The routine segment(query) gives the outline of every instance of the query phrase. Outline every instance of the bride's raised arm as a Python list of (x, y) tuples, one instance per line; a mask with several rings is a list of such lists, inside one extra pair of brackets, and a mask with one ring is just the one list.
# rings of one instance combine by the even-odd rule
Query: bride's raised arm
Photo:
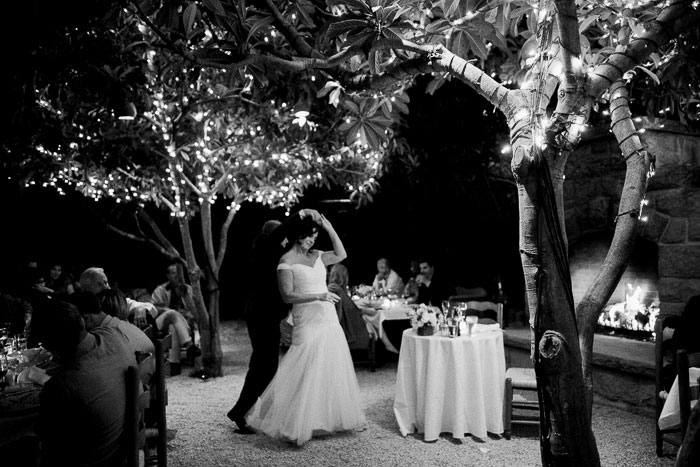
[(323, 252), (321, 256), (323, 262), (325, 266), (331, 265), (339, 262), (343, 260), (347, 257), (346, 251), (338, 235), (332, 225), (325, 216), (321, 215), (321, 225), (328, 234), (331, 240), (333, 248), (333, 251)]

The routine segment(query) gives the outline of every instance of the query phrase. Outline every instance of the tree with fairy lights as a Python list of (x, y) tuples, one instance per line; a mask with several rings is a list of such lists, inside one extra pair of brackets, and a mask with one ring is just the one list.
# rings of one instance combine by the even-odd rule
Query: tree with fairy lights
[[(305, 189), (313, 185), (343, 186), (357, 202), (361, 202), (376, 189), (376, 178), (381, 174), (383, 153), (389, 146), (388, 131), (379, 136), (359, 128), (350, 139), (336, 127), (352, 125), (352, 118), (310, 98), (309, 82), (292, 78), (282, 85), (276, 82), (264, 87), (251, 87), (252, 75), (243, 74), (240, 81), (216, 69), (194, 65), (175, 54), (155, 51), (150, 42), (157, 42), (134, 16), (121, 23), (121, 29), (99, 31), (118, 43), (123, 62), (117, 65), (121, 71), (126, 68), (137, 74), (120, 94), (133, 104), (132, 113), (121, 114), (107, 99), (87, 93), (70, 75), (40, 89), (37, 102), (45, 122), (60, 130), (60, 138), (36, 137), (33, 154), (21, 160), (42, 170), (30, 170), (25, 183), (53, 187), (62, 193), (71, 187), (96, 200), (109, 199), (133, 213), (134, 222), (130, 229), (110, 223), (111, 231), (151, 245), (167, 257), (185, 265), (193, 289), (205, 367), (215, 375), (221, 375), (222, 355), (219, 334), (219, 273), (226, 256), (228, 231), (236, 213), (246, 201), (291, 210)], [(153, 205), (168, 212), (179, 229), (181, 247), (168, 239), (148, 208)], [(372, 101), (387, 121), (399, 110), (388, 98)], [(371, 98), (358, 95), (344, 103), (351, 111), (367, 105)], [(196, 222), (201, 226), (201, 245), (191, 231)]]
[[(628, 259), (644, 202), (645, 187), (654, 170), (654, 156), (648, 152), (632, 117), (629, 84), (650, 109), (668, 97), (655, 95), (652, 86), (645, 86), (644, 79), (651, 78), (674, 90), (674, 106), (663, 106), (690, 124), (698, 120), (697, 83), (680, 78), (683, 67), (693, 76), (687, 57), (697, 54), (697, 30), (686, 32), (698, 23), (697, 1), (677, 0), (516, 0), (512, 1), (436, 0), (300, 0), (293, 2), (258, 0), (248, 3), (225, 0), (193, 0), (161, 2), (129, 1), (124, 15), (138, 18), (159, 36), (158, 46), (194, 65), (226, 70), (252, 78), (252, 87), (264, 86), (272, 80), (298, 75), (316, 79), (320, 97), (335, 103), (351, 101), (359, 90), (371, 90), (382, 99), (424, 74), (433, 74), (433, 91), (447, 79), (461, 79), (505, 115), (510, 132), (510, 151), (520, 207), (520, 248), (533, 334), (532, 345), (540, 399), (542, 464), (547, 465), (600, 465), (599, 456), (591, 428), (592, 390), (591, 359), (594, 327), (600, 311), (609, 298)], [(609, 107), (611, 130), (618, 140), (627, 170), (612, 247), (597, 279), (576, 309), (573, 302), (563, 212), (564, 166), (593, 116), (599, 117)], [(380, 115), (373, 100), (362, 106), (346, 105), (348, 122), (338, 127), (354, 138), (356, 133), (380, 135), (392, 125)], [(372, 146), (375, 142), (367, 137), (363, 141)]]

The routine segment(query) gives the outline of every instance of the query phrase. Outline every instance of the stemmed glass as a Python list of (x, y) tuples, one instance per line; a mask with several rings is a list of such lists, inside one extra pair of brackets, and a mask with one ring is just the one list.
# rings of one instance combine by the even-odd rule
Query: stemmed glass
[(9, 337), (10, 327), (9, 323), (5, 323), (1, 328), (0, 326), (0, 346), (4, 347)]

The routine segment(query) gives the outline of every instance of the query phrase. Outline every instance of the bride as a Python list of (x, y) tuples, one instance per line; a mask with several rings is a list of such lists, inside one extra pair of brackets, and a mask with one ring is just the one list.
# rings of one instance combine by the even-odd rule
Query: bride
[(299, 222), (289, 237), (294, 242), (289, 251), (283, 255), (278, 266), (278, 282), (283, 301), (292, 304), (293, 328), (292, 344), (282, 360), (274, 378), (248, 414), (248, 424), (268, 435), (301, 445), (317, 434), (364, 428), (366, 422), (361, 403), (359, 388), (345, 336), (338, 320), (335, 305), (340, 297), (326, 288), (326, 266), (340, 262), (347, 257), (343, 244), (329, 221), (321, 215), (321, 225), (332, 241), (333, 251), (323, 252), (312, 248), (318, 236), (318, 224), (307, 218)]

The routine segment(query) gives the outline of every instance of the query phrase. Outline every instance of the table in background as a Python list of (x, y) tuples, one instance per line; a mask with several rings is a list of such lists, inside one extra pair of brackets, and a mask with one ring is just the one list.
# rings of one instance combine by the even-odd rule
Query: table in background
[[(672, 386), (664, 403), (658, 422), (659, 429), (664, 430), (671, 429), (680, 425), (680, 409), (678, 391), (678, 377), (676, 377)], [(689, 367), (689, 381), (690, 387), (697, 386), (697, 380), (700, 375), (700, 368), (694, 367)], [(698, 401), (691, 401), (691, 407)]]
[(481, 438), (487, 437), (487, 433), (501, 434), (503, 430), (503, 397), (505, 382), (505, 361), (502, 331), (498, 325), (479, 325), (475, 334), (453, 338), (437, 336), (418, 336), (412, 329), (404, 331), (399, 358), (394, 400), (394, 411), (402, 436), (415, 432), (423, 433), (426, 441), (437, 440), (441, 432), (450, 432), (454, 438), (464, 438), (466, 433)]
[(382, 342), (387, 350), (394, 353), (399, 353), (396, 347), (391, 342), (387, 334), (384, 330), (383, 323), (386, 321), (406, 320), (406, 327), (410, 327), (408, 316), (409, 307), (405, 305), (395, 305), (388, 308), (379, 308), (369, 305), (369, 301), (355, 300), (355, 303), (363, 314), (363, 318), (368, 326), (368, 331), (372, 335), (376, 335)]

